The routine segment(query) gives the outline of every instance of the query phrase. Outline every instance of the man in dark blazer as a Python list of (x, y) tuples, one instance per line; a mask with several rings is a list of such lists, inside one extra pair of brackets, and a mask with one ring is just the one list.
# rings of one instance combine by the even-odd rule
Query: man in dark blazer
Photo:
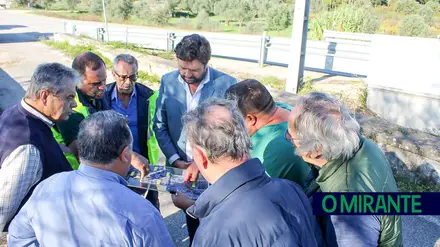
[[(103, 109), (113, 110), (123, 115), (127, 118), (133, 138), (133, 151), (140, 154), (148, 159), (151, 164), (156, 164), (159, 152), (152, 128), (152, 117), (155, 110), (155, 105), (157, 94), (151, 89), (137, 82), (138, 68), (138, 62), (134, 56), (127, 54), (120, 54), (114, 59), (112, 72), (115, 82), (106, 85), (103, 100)], [(159, 203), (157, 191), (149, 191), (147, 198), (159, 211)]]
[[(192, 168), (197, 169), (193, 161), (190, 145), (184, 132), (181, 118), (185, 113), (194, 109), (202, 102), (207, 99), (213, 97), (223, 97), (227, 89), (232, 85), (236, 83), (236, 79), (226, 74), (212, 68), (207, 65), (211, 57), (211, 48), (207, 39), (197, 34), (193, 34), (184, 37), (180, 43), (176, 46), (175, 50), (178, 66), (178, 70), (165, 74), (162, 78), (157, 101), (156, 113), (154, 121), (154, 129), (159, 146), (166, 158), (168, 163), (172, 166), (183, 169)], [(190, 240), (191, 242), (198, 222), (187, 216), (187, 223)]]

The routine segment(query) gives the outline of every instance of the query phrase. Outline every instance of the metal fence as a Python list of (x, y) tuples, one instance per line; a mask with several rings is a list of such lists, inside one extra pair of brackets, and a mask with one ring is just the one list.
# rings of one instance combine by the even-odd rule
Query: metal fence
[[(326, 73), (334, 75), (340, 75), (366, 77), (368, 74), (368, 64), (370, 52), (371, 35), (363, 34), (343, 33), (328, 31), (324, 33), (325, 41), (314, 41), (310, 40), (307, 42), (306, 53), (305, 68), (309, 70)], [(255, 62), (261, 65), (268, 64), (282, 66), (288, 66), (290, 57), (290, 38), (270, 37), (263, 33), (263, 35), (242, 35), (219, 33), (197, 32), (206, 37), (210, 42), (213, 56)], [(179, 41), (186, 35), (191, 34), (187, 32), (172, 31), (163, 29), (127, 27), (109, 27), (109, 37), (110, 41), (119, 41), (125, 43), (131, 43), (145, 48), (163, 50), (172, 50)], [(103, 25), (84, 25), (67, 22), (65, 25), (65, 32), (76, 35), (85, 35), (94, 38), (98, 40), (107, 41)]]

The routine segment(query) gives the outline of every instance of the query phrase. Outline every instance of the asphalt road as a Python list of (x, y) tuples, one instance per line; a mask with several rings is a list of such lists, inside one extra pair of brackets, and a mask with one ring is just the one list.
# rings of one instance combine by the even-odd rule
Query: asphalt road
[[(59, 62), (67, 65), (71, 65), (71, 60), (59, 52), (52, 49), (38, 42), (41, 36), (49, 36), (56, 32), (62, 32), (64, 29), (64, 20), (26, 14), (22, 11), (0, 10), (0, 108), (4, 108), (18, 102), (24, 93), (30, 78), (37, 65), (44, 62)], [(416, 247), (432, 247), (438, 239), (440, 240), (440, 216), (405, 216), (403, 219), (403, 234), (405, 246)], [(184, 214), (179, 210), (173, 206), (168, 194), (160, 194), (161, 208), (161, 212), (165, 220), (167, 226), (177, 246), (188, 246), (188, 243), (186, 234)], [(436, 247), (440, 247), (439, 242)]]

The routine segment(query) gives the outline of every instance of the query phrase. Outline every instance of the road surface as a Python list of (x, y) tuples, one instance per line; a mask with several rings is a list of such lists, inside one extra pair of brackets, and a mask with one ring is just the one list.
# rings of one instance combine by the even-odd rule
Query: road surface
[[(64, 20), (26, 14), (22, 11), (0, 10), (0, 108), (4, 108), (17, 102), (23, 95), (32, 74), (38, 64), (45, 62), (59, 62), (67, 65), (71, 65), (71, 60), (61, 53), (50, 48), (38, 42), (41, 36), (49, 36), (56, 32), (62, 32), (64, 29)], [(440, 238), (440, 216), (405, 216), (403, 219), (403, 234), (405, 246), (416, 247), (432, 247), (436, 241)], [(186, 230), (183, 226), (185, 222), (183, 213), (173, 206), (171, 202), (168, 194), (160, 194), (161, 208), (161, 212), (165, 219), (168, 228), (173, 238), (178, 246), (187, 246), (188, 242), (186, 238)], [(436, 247), (440, 247), (439, 243)]]

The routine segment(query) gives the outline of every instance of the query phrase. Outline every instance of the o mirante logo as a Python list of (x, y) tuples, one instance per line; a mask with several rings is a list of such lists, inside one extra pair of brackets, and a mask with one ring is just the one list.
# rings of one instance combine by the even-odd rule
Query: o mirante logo
[(326, 193), (318, 192), (313, 195), (313, 202), (312, 200), (313, 211), (315, 215), (393, 215), (440, 215), (440, 207), (435, 207), (436, 202), (440, 201), (440, 193), (397, 193), (356, 193), (352, 192), (334, 193)]

